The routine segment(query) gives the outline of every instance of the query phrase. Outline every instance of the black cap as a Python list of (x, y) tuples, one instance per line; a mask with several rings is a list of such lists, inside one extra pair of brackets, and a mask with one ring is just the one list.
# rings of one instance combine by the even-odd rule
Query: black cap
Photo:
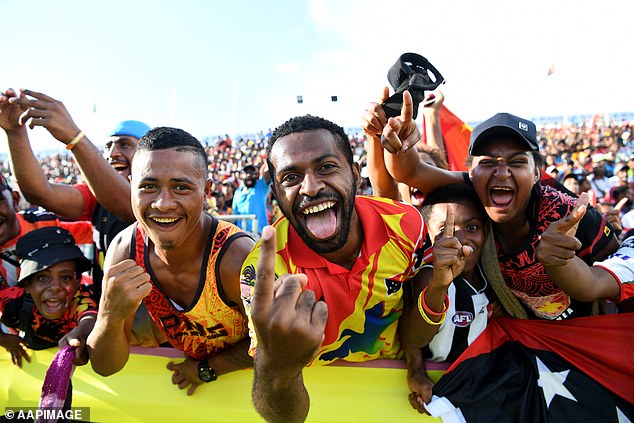
[(524, 119), (508, 113), (498, 113), (475, 127), (471, 135), (468, 154), (473, 155), (473, 151), (479, 148), (483, 145), (492, 137), (496, 135), (509, 135), (523, 141), (528, 149), (532, 151), (538, 151), (539, 147), (536, 136), (536, 126), (532, 121)]
[(91, 269), (91, 263), (83, 254), (77, 245), (75, 240), (70, 232), (63, 228), (55, 226), (48, 226), (31, 231), (19, 238), (16, 245), (16, 253), (20, 262), (20, 276), (18, 281), (18, 285), (22, 285), (24, 280), (35, 273), (42, 271), (60, 262), (71, 260), (76, 260), (79, 274)]
[(246, 164), (242, 169), (242, 171), (250, 173), (257, 172), (257, 168), (252, 164)]

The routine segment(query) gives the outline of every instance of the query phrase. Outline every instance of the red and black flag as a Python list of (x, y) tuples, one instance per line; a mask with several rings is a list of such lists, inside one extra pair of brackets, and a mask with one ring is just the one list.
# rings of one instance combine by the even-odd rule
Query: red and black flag
[(634, 420), (634, 358), (631, 335), (634, 324), (634, 313), (570, 319), (562, 321), (524, 320), (508, 318), (492, 319), (487, 328), (456, 361), (434, 387), (434, 398), (427, 406), (428, 412), (446, 422), (553, 422), (566, 421), (629, 422)]

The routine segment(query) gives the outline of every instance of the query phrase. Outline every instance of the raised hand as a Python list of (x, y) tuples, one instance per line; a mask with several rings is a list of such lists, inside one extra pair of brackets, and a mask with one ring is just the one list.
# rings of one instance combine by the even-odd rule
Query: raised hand
[(388, 119), (381, 105), (384, 102), (389, 98), (389, 91), (388, 87), (384, 87), (383, 92), (378, 103), (373, 102), (369, 104), (365, 111), (365, 112), (361, 119), (361, 126), (364, 132), (369, 136), (380, 139), (384, 128)]
[(413, 103), (411, 95), (408, 91), (404, 91), (403, 96), (403, 105), (401, 111), (401, 115), (397, 118), (389, 118), (383, 130), (381, 142), (385, 150), (390, 153), (395, 154), (401, 151), (405, 152), (415, 145), (421, 139), (421, 134), (413, 118)]
[(570, 214), (555, 222), (551, 223), (541, 236), (536, 252), (538, 260), (545, 266), (561, 266), (565, 264), (576, 255), (576, 251), (583, 245), (575, 236), (579, 223), (585, 215), (589, 201), (587, 193), (583, 192), (580, 196), (576, 204)]
[(323, 301), (316, 301), (313, 290), (302, 290), (308, 280), (304, 274), (291, 275), (287, 274), (281, 276), (279, 282), (274, 287), (275, 237), (274, 227), (266, 226), (263, 231), (261, 239), (261, 247), (252, 302), (252, 309), (251, 313), (258, 341), (256, 352), (256, 367), (266, 367), (268, 373), (274, 369), (277, 376), (293, 378), (313, 359), (323, 341), (328, 314), (327, 307)]
[(151, 291), (152, 287), (149, 274), (141, 267), (137, 265), (134, 260), (126, 259), (116, 264), (105, 270), (104, 278), (105, 286), (99, 311), (111, 318), (123, 320), (135, 313), (141, 302)]
[(18, 98), (18, 94), (12, 89), (8, 89), (4, 92), (0, 92), (0, 127), (7, 131), (14, 131), (22, 128), (19, 120), (21, 115), (26, 111), (26, 107), (15, 103), (10, 99)]
[(455, 228), (455, 212), (453, 204), (448, 204), (444, 229), (436, 238), (433, 247), (433, 277), (430, 286), (439, 287), (447, 289), (454, 279), (463, 272), (465, 266), (469, 256), (473, 253), (473, 248), (469, 246), (463, 246), (458, 238), (454, 236)]
[(9, 99), (9, 103), (18, 105), (24, 110), (18, 119), (21, 126), (30, 121), (28, 126), (32, 129), (36, 126), (40, 126), (44, 127), (57, 139), (66, 145), (69, 142), (79, 133), (79, 129), (73, 120), (63, 103), (42, 93), (35, 92), (27, 89), (23, 89), (19, 97), (13, 97)]

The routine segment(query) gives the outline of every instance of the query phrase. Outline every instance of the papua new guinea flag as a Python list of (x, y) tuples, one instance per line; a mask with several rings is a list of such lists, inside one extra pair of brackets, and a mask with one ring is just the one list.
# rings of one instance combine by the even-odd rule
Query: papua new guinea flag
[(487, 328), (454, 363), (434, 387), (434, 397), (426, 408), (433, 416), (442, 418), (444, 422), (629, 422), (634, 419), (634, 344), (632, 337), (634, 330), (634, 313), (579, 318), (561, 321), (523, 320), (508, 318), (492, 319)]

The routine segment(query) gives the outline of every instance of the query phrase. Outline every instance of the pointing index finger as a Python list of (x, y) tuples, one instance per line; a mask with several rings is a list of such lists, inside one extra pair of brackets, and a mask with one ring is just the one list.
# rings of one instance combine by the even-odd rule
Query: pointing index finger
[(407, 90), (403, 92), (403, 104), (400, 117), (403, 122), (408, 122), (412, 120), (413, 116), (413, 101), (410, 93)]
[(454, 235), (455, 217), (455, 210), (453, 204), (447, 204), (447, 211), (445, 223), (444, 228), (444, 233), (446, 237), (453, 237)]
[(274, 291), (274, 280), (275, 246), (275, 229), (271, 226), (266, 226), (262, 231), (260, 251), (258, 259), (258, 265), (253, 295), (252, 310), (252, 314), (268, 314), (273, 301)]
[(579, 223), (585, 214), (587, 207), (589, 203), (589, 199), (588, 195), (585, 191), (579, 197), (574, 207), (569, 215), (564, 219), (564, 223), (563, 228), (566, 234), (570, 236), (575, 236)]

